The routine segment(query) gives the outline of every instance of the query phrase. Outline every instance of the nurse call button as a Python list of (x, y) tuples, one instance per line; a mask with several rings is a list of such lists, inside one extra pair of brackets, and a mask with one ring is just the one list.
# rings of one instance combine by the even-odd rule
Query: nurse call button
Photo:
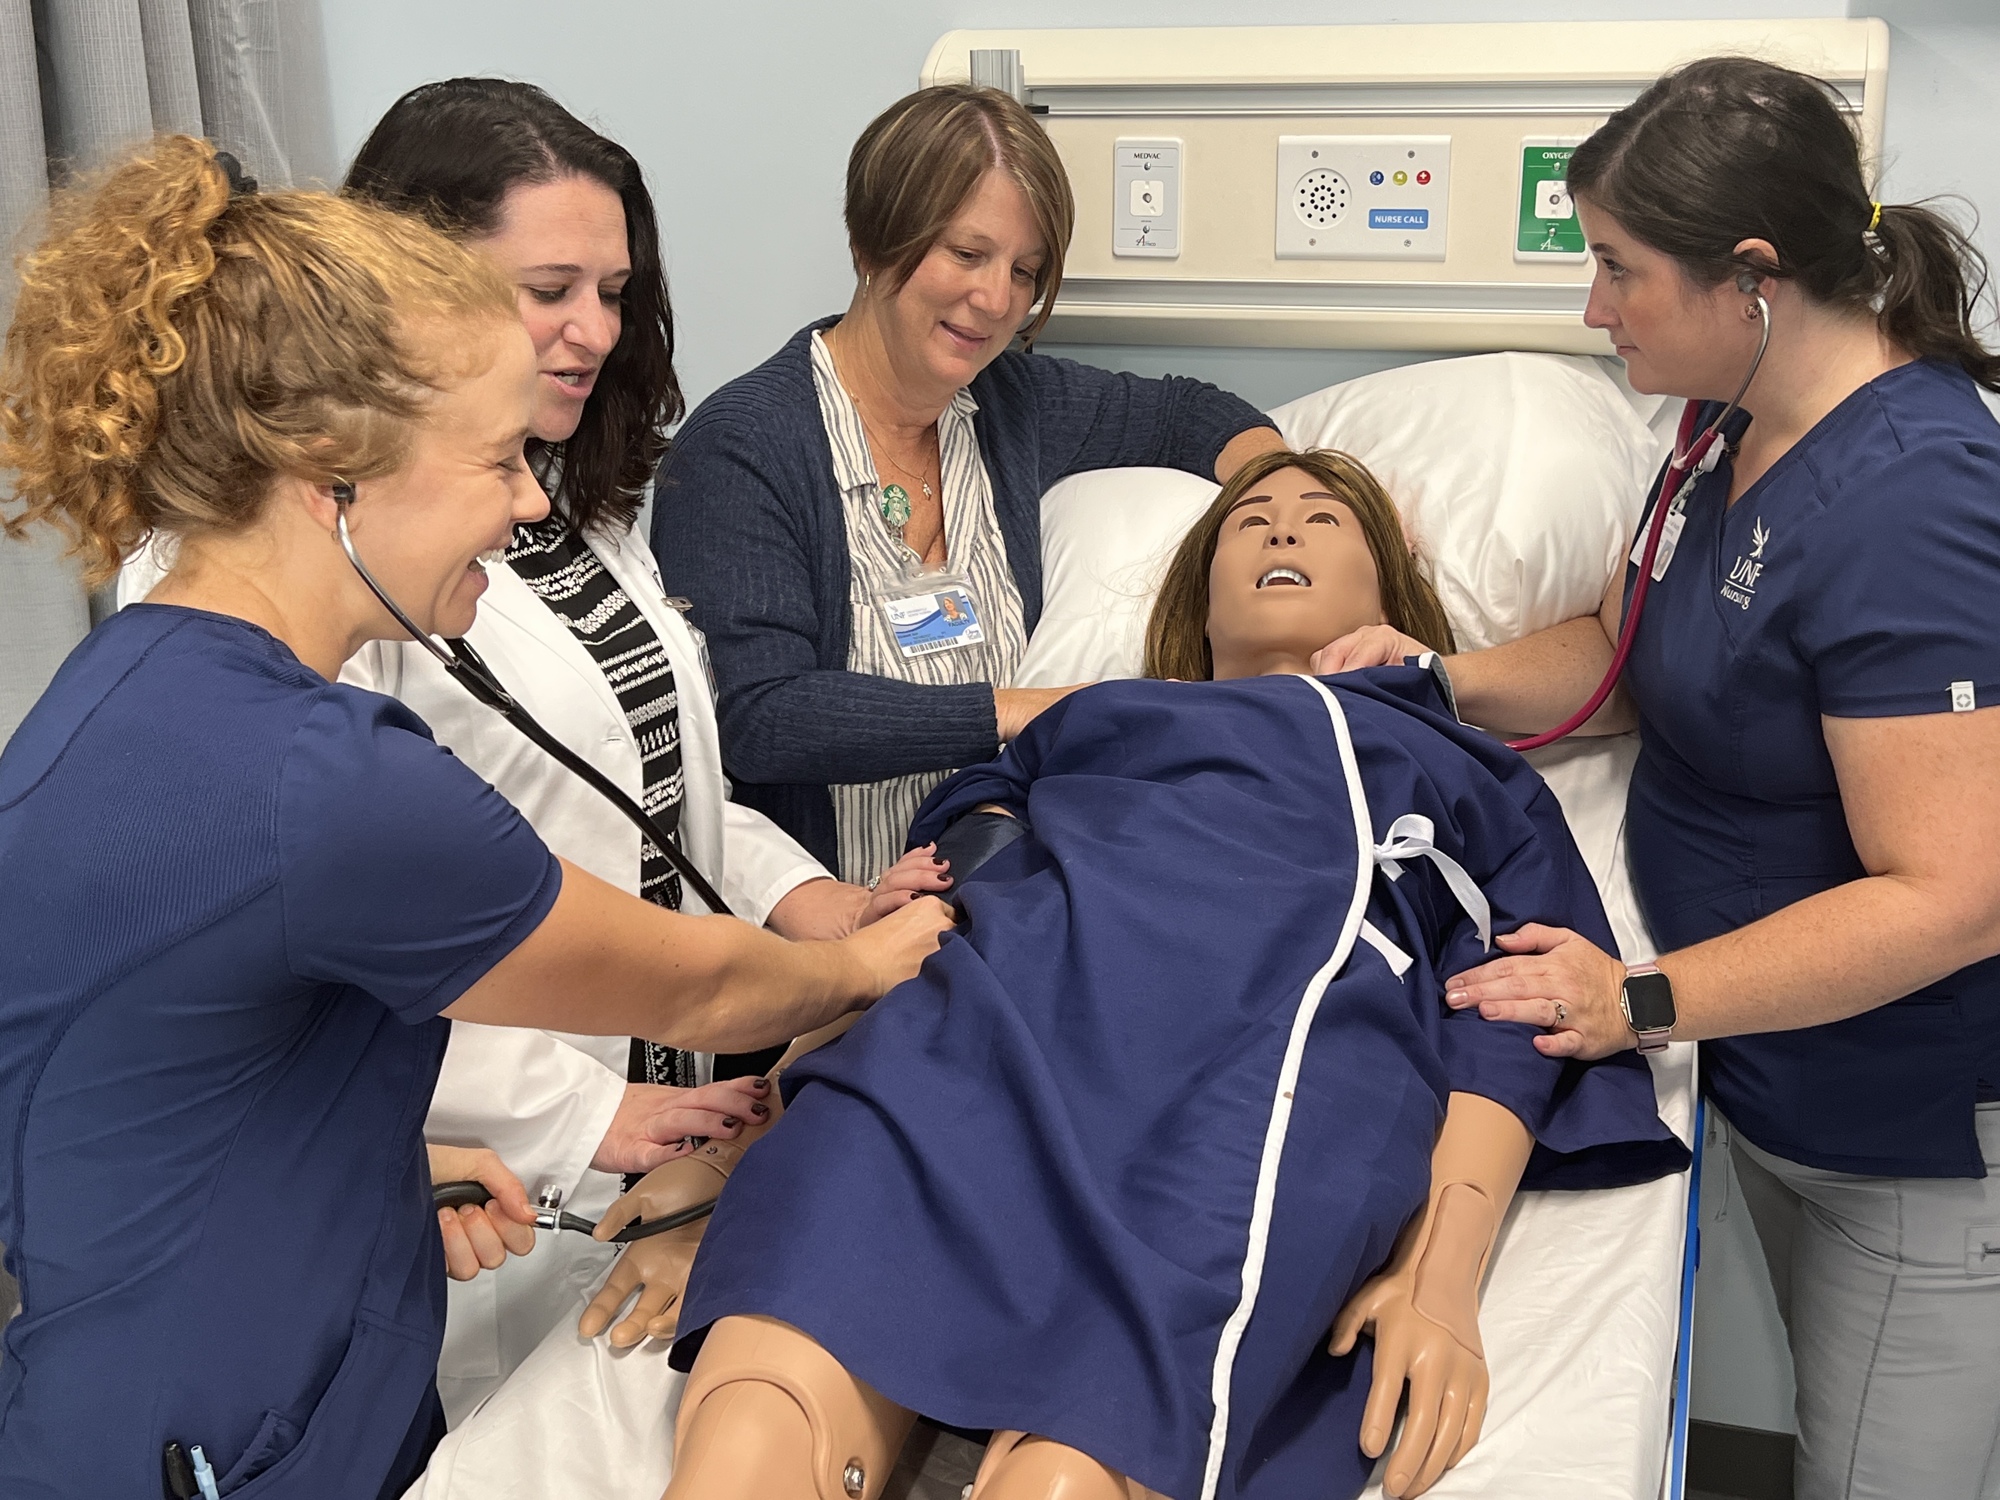
[(1368, 228), (1398, 231), (1428, 230), (1430, 226), (1430, 210), (1426, 208), (1408, 208), (1404, 209), (1369, 209)]

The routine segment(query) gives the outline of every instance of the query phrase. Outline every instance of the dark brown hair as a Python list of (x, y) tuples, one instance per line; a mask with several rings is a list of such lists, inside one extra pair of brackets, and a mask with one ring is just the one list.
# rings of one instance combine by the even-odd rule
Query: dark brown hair
[[(1571, 193), (1609, 214), (1642, 242), (1672, 257), (1695, 284), (1709, 288), (1744, 271), (1791, 280), (1819, 304), (1873, 314), (1883, 334), (1910, 354), (1956, 364), (1987, 389), (2000, 390), (2000, 360), (1973, 331), (1987, 284), (1986, 262), (1963, 230), (1935, 210), (1921, 205), (1880, 205), (1879, 217), (1863, 172), (1858, 143), (1830, 85), (1803, 73), (1746, 57), (1713, 57), (1689, 63), (1659, 79), (1579, 146), (1568, 168)], [(1735, 255), (1735, 245), (1760, 238), (1775, 247), (1777, 264), (1753, 264)]]
[(915, 92), (889, 107), (864, 130), (849, 157), (844, 214), (857, 273), (883, 276), (890, 291), (900, 291), (990, 169), (1005, 171), (1021, 189), (1044, 239), (1044, 259), (1034, 281), (1039, 310), (1020, 334), (1030, 344), (1046, 324), (1062, 281), (1064, 257), (1073, 231), (1076, 208), (1066, 171), (1049, 137), (1025, 106), (1001, 91), (964, 85), (942, 85)]
[(505, 194), (515, 186), (583, 176), (617, 193), (624, 207), (631, 274), (622, 293), (621, 332), (600, 373), (574, 433), (560, 444), (529, 443), (529, 456), (552, 447), (560, 457), (560, 475), (551, 498), (555, 510), (577, 529), (621, 530), (632, 523), (685, 404), (673, 365), (674, 331), (655, 208), (638, 163), (627, 150), (583, 123), (538, 86), (493, 78), (457, 78), (414, 88), (393, 104), (374, 128), (349, 170), (345, 193), (424, 217), (455, 237), (480, 237), (497, 231)]
[(287, 476), (318, 483), (375, 478), (400, 467), (432, 393), (471, 372), (488, 346), (471, 329), (518, 326), (514, 294), (490, 263), (416, 219), (320, 192), (236, 193), (211, 144), (185, 136), (163, 136), (53, 201), (46, 238), (20, 259), (20, 290), (0, 372), (0, 467), (13, 471), (18, 513), (4, 519), (10, 537), (39, 521), (67, 530), (94, 586), (110, 578), (145, 533), (229, 532), (254, 522), (274, 481)]
[(1352, 457), (1327, 448), (1300, 452), (1270, 451), (1257, 455), (1240, 467), (1184, 538), (1168, 570), (1147, 625), (1144, 676), (1189, 681), (1213, 678), (1213, 655), (1207, 635), (1210, 570), (1225, 517), (1251, 488), (1272, 474), (1288, 469), (1302, 470), (1348, 506), (1359, 520), (1377, 571), (1385, 619), (1392, 627), (1443, 652), (1455, 651), (1455, 638), (1442, 605), (1420, 562), (1406, 542), (1394, 503), (1369, 471)]

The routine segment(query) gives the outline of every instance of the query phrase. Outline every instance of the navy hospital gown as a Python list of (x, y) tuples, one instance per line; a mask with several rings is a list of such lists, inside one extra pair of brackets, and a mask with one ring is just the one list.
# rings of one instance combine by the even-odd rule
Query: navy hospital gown
[(759, 1313), (799, 1326), (889, 1398), (952, 1426), (1025, 1429), (1070, 1444), (1176, 1500), (1357, 1495), (1371, 1467), (1357, 1446), (1370, 1346), (1343, 1360), (1324, 1352), (1330, 1324), (1427, 1196), (1430, 1158), (1451, 1091), (1484, 1094), (1514, 1111), (1537, 1137), (1525, 1186), (1596, 1188), (1682, 1169), (1687, 1152), (1659, 1120), (1649, 1070), (1633, 1053), (1591, 1067), (1543, 1058), (1529, 1028), (1447, 1011), (1440, 980), (1482, 957), (1476, 926), (1432, 858), (1375, 848), (1427, 818), (1435, 845), (1483, 890), (1498, 932), (1532, 921), (1568, 925), (1615, 952), (1597, 895), (1552, 794), (1523, 760), (1449, 716), (1426, 672), (1396, 667), (1320, 681), (1288, 675), (1217, 683), (1115, 682), (1080, 690), (1044, 714), (994, 762), (957, 773), (925, 802), (910, 835), (919, 844), (983, 802), (1006, 806), (1030, 831), (980, 866), (961, 891), (968, 926), (842, 1038), (787, 1071), (788, 1115), (743, 1161), (716, 1211), (692, 1275), (677, 1362), (685, 1364), (714, 1319)]

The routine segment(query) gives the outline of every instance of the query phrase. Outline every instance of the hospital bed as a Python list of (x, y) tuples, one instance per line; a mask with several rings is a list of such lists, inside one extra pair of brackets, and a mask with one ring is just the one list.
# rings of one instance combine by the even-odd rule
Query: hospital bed
[[(1608, 362), (1577, 355), (1491, 354), (1404, 367), (1318, 391), (1271, 414), (1294, 446), (1336, 446), (1364, 460), (1384, 481), (1430, 565), (1462, 647), (1493, 645), (1592, 610), (1629, 544), (1639, 505), (1676, 412), (1622, 388)], [(1511, 1209), (1490, 1269), (1480, 1318), (1493, 1383), (1480, 1443), (1431, 1493), (1441, 1499), (1681, 1500), (1692, 1296), (1693, 1175), (1683, 1174), (1637, 1186), (1589, 1193), (1520, 1193)], [(590, 1494), (596, 1500), (656, 1500), (671, 1473), (672, 1419), (681, 1384), (658, 1344), (622, 1351), (576, 1337), (573, 1322), (557, 1328), (501, 1389), (446, 1439), (410, 1500)], [(1171, 548), (1216, 492), (1214, 484), (1173, 471), (1121, 470), (1074, 476), (1043, 499), (1045, 610), (1016, 681), (1050, 685), (1137, 674), (1145, 616)], [(1625, 864), (1623, 799), (1637, 750), (1633, 736), (1563, 742), (1531, 755), (1562, 803), (1628, 960), (1653, 957)], [(1652, 1060), (1662, 1118), (1691, 1145), (1697, 1143), (1693, 1047), (1677, 1044)]]

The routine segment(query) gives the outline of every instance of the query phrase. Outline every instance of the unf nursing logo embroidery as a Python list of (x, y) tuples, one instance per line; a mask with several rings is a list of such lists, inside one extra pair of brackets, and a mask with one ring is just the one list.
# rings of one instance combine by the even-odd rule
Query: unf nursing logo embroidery
[(1729, 579), (1720, 589), (1721, 596), (1745, 610), (1749, 608), (1756, 591), (1756, 586), (1766, 565), (1762, 560), (1764, 550), (1771, 534), (1758, 517), (1753, 522), (1752, 546), (1747, 556), (1739, 555), (1729, 574)]

